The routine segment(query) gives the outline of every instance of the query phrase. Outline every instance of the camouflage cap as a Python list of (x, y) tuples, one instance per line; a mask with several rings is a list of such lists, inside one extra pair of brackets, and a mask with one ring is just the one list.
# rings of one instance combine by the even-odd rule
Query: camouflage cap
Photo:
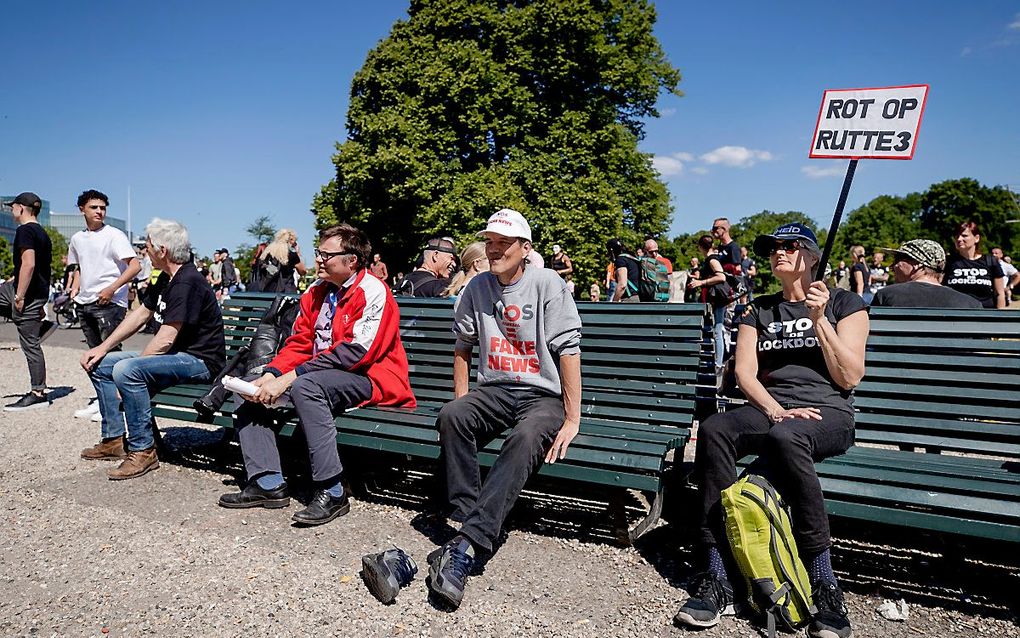
[(945, 269), (946, 255), (941, 245), (934, 241), (925, 239), (914, 239), (904, 243), (898, 248), (883, 248), (882, 250), (896, 254), (903, 255), (923, 266), (942, 273)]

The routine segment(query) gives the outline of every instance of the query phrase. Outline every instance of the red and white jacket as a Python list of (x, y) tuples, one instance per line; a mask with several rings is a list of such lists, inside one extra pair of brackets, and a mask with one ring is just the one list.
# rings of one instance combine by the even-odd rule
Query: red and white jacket
[(331, 328), (333, 341), (330, 347), (313, 356), (316, 321), (326, 296), (332, 287), (319, 279), (300, 298), (300, 310), (294, 324), (292, 333), (266, 370), (284, 375), (293, 370), (299, 376), (316, 370), (339, 369), (365, 375), (372, 383), (372, 396), (364, 405), (416, 407), (408, 376), (408, 362), (399, 333), (399, 309), (390, 291), (385, 284), (362, 269), (357, 274), (353, 283), (337, 301)]

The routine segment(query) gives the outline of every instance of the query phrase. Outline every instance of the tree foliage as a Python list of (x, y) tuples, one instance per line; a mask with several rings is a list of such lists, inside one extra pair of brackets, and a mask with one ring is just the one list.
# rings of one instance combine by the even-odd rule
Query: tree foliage
[(1015, 195), (1003, 186), (988, 187), (971, 178), (948, 180), (931, 186), (921, 197), (919, 218), (922, 228), (934, 238), (939, 240), (951, 251), (953, 244), (953, 237), (957, 224), (970, 220), (978, 222), (982, 234), (980, 252), (989, 252), (992, 247), (1001, 246), (1006, 254), (1020, 249), (1020, 224), (1006, 224), (1007, 220), (1020, 218), (1020, 208)]
[(10, 246), (5, 237), (0, 237), (0, 279), (5, 280), (13, 276), (13, 255)]
[(503, 207), (517, 208), (531, 221), (535, 246), (546, 254), (553, 243), (560, 243), (572, 258), (581, 283), (601, 278), (604, 240), (617, 235), (634, 244), (646, 234), (660, 235), (668, 229), (671, 212), (667, 192), (651, 165), (651, 156), (638, 151), (643, 118), (658, 116), (654, 105), (661, 90), (678, 93), (679, 72), (670, 65), (652, 31), (656, 14), (647, 0), (412, 0), (407, 21), (398, 21), (354, 77), (347, 120), (348, 138), (333, 157), (337, 176), (323, 187), (312, 203), (319, 227), (346, 220), (364, 229), (394, 269), (410, 263), (429, 236), (451, 235), (462, 243), (468, 241), (492, 212)]
[(50, 279), (53, 281), (62, 277), (64, 269), (63, 258), (68, 252), (68, 245), (67, 241), (61, 233), (53, 228), (44, 226), (44, 230), (51, 240), (52, 248), (52, 253), (50, 267)]
[(271, 216), (264, 215), (259, 217), (246, 227), (246, 233), (254, 239), (256, 244), (261, 243), (267, 243), (271, 241), (277, 231), (277, 229), (271, 220)]

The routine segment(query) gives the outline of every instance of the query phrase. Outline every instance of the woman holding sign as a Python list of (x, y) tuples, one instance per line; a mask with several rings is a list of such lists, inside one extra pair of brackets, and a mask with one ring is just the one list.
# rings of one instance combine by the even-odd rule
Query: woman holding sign
[(998, 260), (990, 254), (981, 255), (978, 250), (981, 234), (977, 223), (972, 220), (958, 224), (955, 235), (955, 243), (957, 255), (947, 260), (943, 285), (971, 296), (980, 301), (985, 308), (1006, 308), (1006, 299), (1002, 268)]
[(718, 623), (721, 615), (732, 612), (734, 600), (732, 581), (740, 576), (729, 560), (728, 541), (723, 526), (720, 493), (734, 482), (736, 462), (747, 455), (758, 455), (761, 468), (791, 507), (794, 537), (811, 579), (812, 593), (817, 610), (808, 629), (810, 637), (846, 638), (852, 633), (844, 599), (831, 568), (829, 524), (814, 462), (844, 453), (854, 442), (852, 391), (863, 377), (865, 348), (869, 327), (865, 304), (858, 295), (844, 289), (831, 289), (813, 277), (822, 255), (812, 229), (793, 222), (755, 240), (753, 248), (758, 255), (769, 258), (772, 270), (783, 286), (781, 293), (756, 297), (739, 320), (736, 354), (736, 376), (749, 404), (708, 418), (698, 431), (695, 471), (699, 484), (701, 555), (706, 571), (696, 576), (690, 589), (691, 595), (676, 614), (676, 622), (693, 627), (711, 627)]

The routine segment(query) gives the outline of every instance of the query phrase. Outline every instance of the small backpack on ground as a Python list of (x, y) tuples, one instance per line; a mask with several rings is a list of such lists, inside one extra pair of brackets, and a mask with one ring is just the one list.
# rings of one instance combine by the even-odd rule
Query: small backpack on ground
[(746, 583), (750, 605), (756, 612), (765, 614), (770, 638), (774, 638), (777, 624), (785, 630), (794, 631), (805, 625), (816, 611), (812, 604), (810, 583), (807, 570), (800, 558), (793, 535), (789, 510), (779, 494), (765, 478), (749, 473), (722, 492), (722, 506), (724, 511), (726, 531), (732, 554)]

